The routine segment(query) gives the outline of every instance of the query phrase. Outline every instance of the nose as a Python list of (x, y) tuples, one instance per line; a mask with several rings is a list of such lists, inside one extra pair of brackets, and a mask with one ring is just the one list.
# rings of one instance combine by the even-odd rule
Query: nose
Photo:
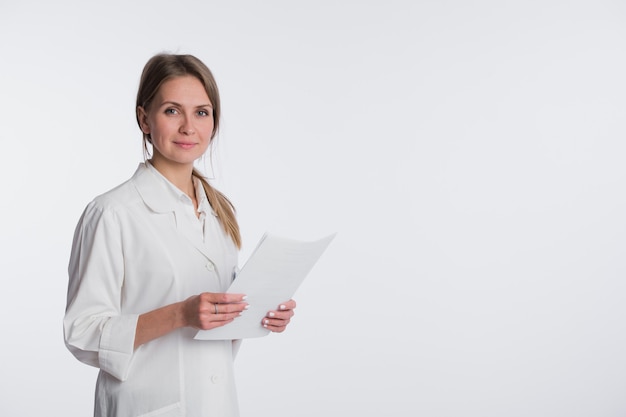
[(191, 119), (190, 121), (191, 117), (185, 116), (182, 121), (179, 131), (184, 134), (188, 135), (192, 135), (195, 131), (192, 124)]

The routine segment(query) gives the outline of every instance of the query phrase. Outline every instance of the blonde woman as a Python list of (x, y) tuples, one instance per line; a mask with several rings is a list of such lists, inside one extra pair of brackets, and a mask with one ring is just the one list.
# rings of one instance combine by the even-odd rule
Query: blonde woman
[[(210, 70), (194, 56), (161, 54), (151, 58), (143, 69), (137, 96), (136, 116), (150, 159), (140, 164), (132, 178), (88, 204), (76, 228), (69, 266), (69, 286), (64, 326), (65, 344), (79, 360), (100, 369), (96, 384), (95, 417), (182, 416), (238, 416), (238, 408), (233, 373), (233, 360), (240, 341), (201, 341), (192, 339), (198, 329), (209, 330), (230, 323), (246, 310), (245, 294), (225, 294), (234, 277), (241, 240), (233, 206), (226, 197), (210, 185), (194, 167), (194, 162), (206, 153), (219, 127), (220, 103), (218, 89)], [(275, 332), (282, 332), (292, 318), (295, 301), (289, 300), (267, 315), (260, 324)]]

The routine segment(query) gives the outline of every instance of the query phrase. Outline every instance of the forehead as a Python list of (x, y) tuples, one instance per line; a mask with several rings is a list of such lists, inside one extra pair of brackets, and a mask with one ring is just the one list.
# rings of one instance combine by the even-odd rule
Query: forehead
[(161, 85), (157, 93), (157, 101), (161, 103), (168, 101), (176, 102), (180, 104), (195, 105), (202, 105), (211, 104), (211, 103), (204, 86), (200, 80), (192, 76), (183, 76), (169, 79)]

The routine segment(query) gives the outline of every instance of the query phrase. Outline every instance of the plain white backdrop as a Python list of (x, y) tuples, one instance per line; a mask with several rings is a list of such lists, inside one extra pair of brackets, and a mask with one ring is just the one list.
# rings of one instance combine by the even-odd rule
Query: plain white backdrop
[(91, 416), (96, 370), (76, 361), (64, 347), (61, 324), (65, 303), (68, 258), (74, 227), (85, 205), (95, 196), (128, 179), (142, 159), (141, 135), (134, 118), (134, 100), (140, 72), (148, 57), (162, 51), (194, 54), (207, 63), (217, 78), (223, 101), (223, 125), (214, 154), (201, 165), (236, 205), (243, 233), (242, 263), (266, 229), (296, 239), (315, 239), (337, 230), (338, 235), (295, 296), (300, 305), (287, 333), (246, 341), (236, 362), (242, 416), (376, 416), (479, 417), (626, 416), (626, 193), (626, 3), (619, 1), (424, 1), (118, 1), (0, 1), (0, 122), (2, 209), (0, 218), (1, 326), (0, 416)]

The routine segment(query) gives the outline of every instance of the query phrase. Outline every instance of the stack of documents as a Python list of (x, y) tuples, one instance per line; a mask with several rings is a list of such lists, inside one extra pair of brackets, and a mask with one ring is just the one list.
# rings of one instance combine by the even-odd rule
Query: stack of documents
[(270, 332), (261, 325), (262, 320), (269, 310), (277, 310), (279, 304), (291, 299), (297, 289), (333, 239), (335, 234), (330, 235), (317, 241), (305, 242), (279, 237), (266, 233), (260, 240), (257, 246), (229, 288), (227, 293), (238, 293), (247, 295), (248, 310), (232, 322), (224, 326), (209, 330), (199, 330), (194, 339), (205, 340), (238, 339), (265, 336)]

